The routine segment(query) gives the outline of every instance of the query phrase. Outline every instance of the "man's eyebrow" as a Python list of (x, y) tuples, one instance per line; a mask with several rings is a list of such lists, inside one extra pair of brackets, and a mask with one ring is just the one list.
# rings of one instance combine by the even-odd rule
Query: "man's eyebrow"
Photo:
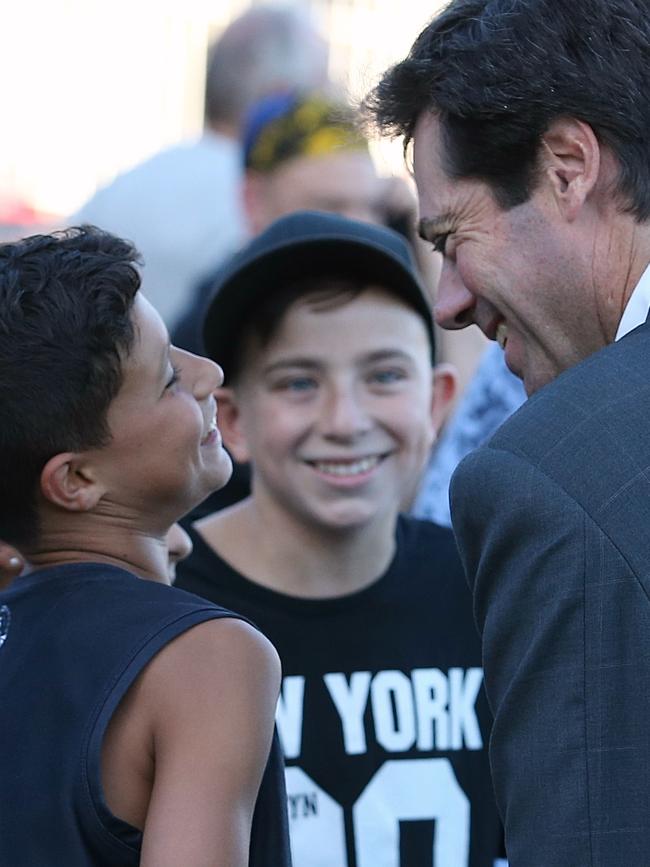
[(441, 228), (449, 226), (453, 219), (452, 213), (448, 211), (434, 217), (421, 218), (418, 223), (418, 234), (423, 240), (428, 241), (434, 236), (439, 233)]

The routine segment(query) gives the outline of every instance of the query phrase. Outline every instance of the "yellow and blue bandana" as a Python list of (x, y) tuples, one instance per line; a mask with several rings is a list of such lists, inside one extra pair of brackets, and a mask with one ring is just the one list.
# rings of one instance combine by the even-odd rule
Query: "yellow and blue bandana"
[(297, 94), (293, 92), (275, 94), (264, 98), (255, 104), (249, 113), (244, 125), (243, 142), (245, 168), (265, 173), (270, 172), (289, 159), (299, 156), (320, 156), (342, 149), (367, 150), (368, 144), (356, 125), (354, 115), (350, 108), (319, 94)]

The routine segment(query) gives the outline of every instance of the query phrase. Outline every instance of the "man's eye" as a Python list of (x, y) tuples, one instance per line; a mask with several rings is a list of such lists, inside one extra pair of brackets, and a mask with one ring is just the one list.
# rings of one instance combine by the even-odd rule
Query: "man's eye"
[(447, 240), (450, 234), (449, 232), (434, 236), (431, 240), (431, 244), (435, 252), (445, 255), (445, 251)]

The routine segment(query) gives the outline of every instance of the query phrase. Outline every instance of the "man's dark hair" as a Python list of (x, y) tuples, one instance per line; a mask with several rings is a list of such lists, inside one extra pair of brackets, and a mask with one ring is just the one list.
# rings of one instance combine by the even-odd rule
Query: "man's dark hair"
[(40, 475), (46, 462), (57, 453), (101, 446), (111, 439), (106, 420), (108, 407), (122, 385), (122, 362), (134, 343), (134, 329), (130, 312), (141, 281), (134, 264), (139, 256), (130, 243), (93, 227), (86, 226), (46, 235), (39, 235), (0, 245), (0, 538), (19, 546), (33, 544), (38, 537), (37, 494)]
[(510, 208), (527, 200), (535, 186), (535, 173), (541, 140), (554, 118), (572, 117), (589, 124), (600, 142), (610, 148), (620, 164), (617, 188), (622, 207), (642, 222), (650, 216), (650, 19), (647, 0), (455, 0), (421, 32), (406, 58), (387, 72), (365, 101), (365, 107), (382, 132), (405, 136), (405, 148), (412, 137), (415, 124), (422, 111), (432, 111), (439, 117), (445, 143), (445, 171), (452, 177), (474, 177), (489, 183), (501, 207)]

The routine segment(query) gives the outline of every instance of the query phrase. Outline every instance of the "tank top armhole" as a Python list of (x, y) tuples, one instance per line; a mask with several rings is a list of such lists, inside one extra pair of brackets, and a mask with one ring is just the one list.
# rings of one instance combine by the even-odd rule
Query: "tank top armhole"
[(142, 836), (141, 831), (113, 814), (105, 801), (101, 776), (101, 749), (107, 726), (120, 702), (137, 677), (158, 652), (175, 638), (194, 626), (212, 619), (233, 618), (242, 619), (232, 612), (214, 607), (206, 607), (179, 615), (148, 635), (128, 654), (91, 713), (82, 746), (81, 759), (81, 794), (79, 808), (84, 815), (83, 826), (94, 830), (104, 846), (108, 845), (123, 857), (129, 852), (137, 857), (132, 863), (138, 865)]

